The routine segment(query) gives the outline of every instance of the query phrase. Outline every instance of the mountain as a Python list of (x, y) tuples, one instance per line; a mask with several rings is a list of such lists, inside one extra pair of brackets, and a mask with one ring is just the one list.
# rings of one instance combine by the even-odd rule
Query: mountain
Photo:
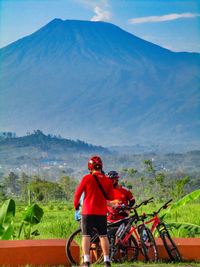
[(1, 66), (1, 105), (0, 109), (1, 129), (5, 131), (14, 131), (22, 134), (37, 129), (73, 139), (80, 139), (95, 144), (110, 145), (145, 144), (149, 143), (174, 144), (198, 144), (200, 139), (199, 102), (199, 69), (200, 55), (196, 53), (176, 53), (141, 39), (129, 33), (110, 23), (55, 19), (34, 33), (0, 49)]

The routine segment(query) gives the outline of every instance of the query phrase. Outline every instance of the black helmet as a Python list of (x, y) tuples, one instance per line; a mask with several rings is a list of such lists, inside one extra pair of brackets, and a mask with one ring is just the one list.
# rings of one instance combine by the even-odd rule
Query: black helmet
[(115, 171), (110, 171), (109, 173), (108, 171), (107, 177), (111, 179), (118, 179), (119, 178), (119, 174)]

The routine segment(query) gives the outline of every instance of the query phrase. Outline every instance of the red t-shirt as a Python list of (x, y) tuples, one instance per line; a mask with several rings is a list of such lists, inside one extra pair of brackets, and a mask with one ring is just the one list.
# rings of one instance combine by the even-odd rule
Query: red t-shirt
[[(123, 204), (126, 206), (128, 206), (129, 202), (130, 201), (134, 200), (134, 198), (132, 194), (129, 189), (123, 186), (120, 186), (119, 189), (114, 189), (114, 200), (110, 202), (114, 203), (119, 206)], [(119, 212), (118, 210), (114, 210), (113, 208), (108, 206), (108, 210), (109, 214), (108, 217), (108, 221), (113, 222), (124, 218), (124, 216), (119, 214)]]
[[(96, 181), (93, 175), (91, 174), (87, 174), (89, 175), (84, 176), (76, 190), (74, 197), (74, 207), (76, 208), (79, 202), (79, 200), (83, 192), (84, 192), (84, 196), (81, 215), (106, 215), (107, 213), (107, 202)], [(100, 173), (95, 173), (95, 174), (97, 178), (104, 190), (108, 198), (108, 200), (112, 200), (114, 199), (114, 195), (113, 186), (111, 180), (104, 175)]]

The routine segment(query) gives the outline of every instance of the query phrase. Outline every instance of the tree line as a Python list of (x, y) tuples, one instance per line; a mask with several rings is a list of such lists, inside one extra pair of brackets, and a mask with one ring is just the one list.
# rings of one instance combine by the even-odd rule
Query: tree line
[(11, 171), (8, 176), (3, 178), (3, 180), (0, 186), (0, 200), (5, 200), (11, 198), (13, 198), (21, 202), (39, 202), (44, 201), (42, 202), (59, 201), (70, 201), (73, 199), (73, 195), (78, 184), (76, 181), (72, 180), (69, 176), (65, 174), (65, 171), (63, 171), (63, 175), (58, 182), (49, 181), (42, 177), (36, 175), (32, 176), (27, 174), (23, 172), (19, 175)]
[[(181, 198), (185, 195), (200, 187), (200, 173), (198, 172), (194, 175), (189, 175), (185, 173), (173, 173), (157, 171), (151, 160), (145, 160), (142, 162), (143, 170), (139, 171), (136, 169), (130, 168), (128, 169), (124, 168), (119, 170), (120, 180), (120, 184), (129, 188), (137, 200), (142, 200), (146, 198), (154, 196), (156, 201), (161, 202), (173, 197), (173, 200), (177, 200)], [(17, 174), (11, 171), (8, 176), (4, 177), (0, 185), (0, 200), (4, 200), (12, 198), (22, 202), (35, 202), (68, 201), (72, 201), (74, 194), (79, 182), (73, 179), (63, 170), (58, 181), (50, 181), (45, 178), (38, 175), (28, 175), (25, 173)]]
[[(185, 195), (191, 192), (195, 189), (193, 185), (194, 181), (190, 175), (186, 175), (186, 173), (182, 172), (177, 173), (177, 172), (173, 173), (157, 171), (151, 160), (144, 160), (142, 163), (144, 171), (140, 172), (136, 169), (128, 169), (124, 168), (121, 170), (121, 174), (124, 175), (124, 181), (121, 183), (126, 186), (133, 192), (136, 199), (144, 199), (148, 197), (154, 197), (156, 201), (161, 202), (168, 200), (170, 198), (177, 200), (181, 198)], [(199, 178), (195, 182), (200, 184), (200, 180)], [(200, 178), (200, 173), (198, 173), (198, 174)]]

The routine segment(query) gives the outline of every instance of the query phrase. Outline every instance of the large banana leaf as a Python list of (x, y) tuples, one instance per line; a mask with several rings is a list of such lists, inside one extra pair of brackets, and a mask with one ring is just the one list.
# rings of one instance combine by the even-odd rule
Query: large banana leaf
[(170, 211), (176, 208), (183, 206), (188, 203), (191, 202), (196, 199), (200, 197), (200, 189), (196, 190), (185, 196), (179, 200), (175, 203), (170, 206), (169, 207), (166, 211), (164, 215), (163, 214), (162, 218), (166, 216)]
[(189, 234), (190, 236), (194, 236), (196, 234), (200, 234), (200, 225), (190, 223), (182, 222), (174, 222), (170, 223), (166, 223), (168, 224), (166, 225), (168, 229), (173, 229), (171, 228), (180, 229), (186, 230)]
[(0, 210), (0, 229), (9, 227), (9, 225), (10, 225), (12, 221), (14, 216), (15, 216), (15, 201), (12, 199), (8, 199), (10, 200), (6, 200), (3, 204)]
[(41, 208), (36, 204), (32, 204), (31, 206), (27, 207), (26, 211), (24, 212), (23, 213), (23, 220), (28, 223), (32, 226), (33, 226), (39, 223), (43, 215), (43, 213), (44, 213), (42, 208)]
[(1, 240), (9, 240), (13, 234), (14, 232), (14, 228), (12, 224), (10, 224), (4, 232), (1, 238)]
[(9, 240), (13, 234), (14, 232), (14, 228), (12, 223), (15, 215), (15, 202), (13, 199), (9, 199), (4, 202), (0, 210), (0, 239), (3, 240)]

